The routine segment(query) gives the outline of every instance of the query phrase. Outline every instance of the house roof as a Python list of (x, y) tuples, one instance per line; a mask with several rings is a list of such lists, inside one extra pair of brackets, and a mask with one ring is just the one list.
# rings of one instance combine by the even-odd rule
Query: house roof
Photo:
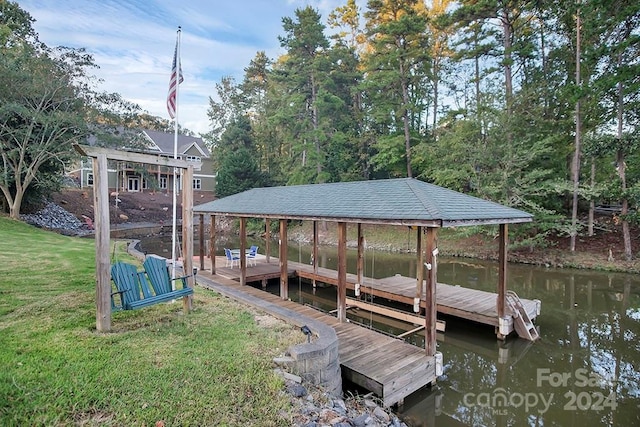
[(195, 212), (229, 216), (244, 217), (337, 221), (367, 223), (380, 223), (404, 225), (421, 225), (438, 227), (529, 222), (534, 218), (528, 213), (411, 178), (393, 179), (261, 188), (253, 189), (193, 207)]
[[(149, 130), (143, 130), (143, 134), (147, 136), (150, 141), (156, 145), (151, 147), (154, 151), (158, 151), (165, 154), (173, 155), (174, 149), (174, 134)], [(178, 141), (177, 150), (179, 154), (183, 154), (195, 145), (197, 149), (201, 152), (202, 157), (209, 157), (210, 153), (202, 139), (203, 138), (180, 134), (178, 136)]]

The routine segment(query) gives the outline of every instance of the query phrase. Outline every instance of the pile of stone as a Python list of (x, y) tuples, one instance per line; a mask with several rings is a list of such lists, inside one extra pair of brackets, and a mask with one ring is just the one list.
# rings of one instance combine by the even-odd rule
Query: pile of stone
[(293, 425), (301, 427), (408, 427), (395, 415), (385, 410), (369, 395), (362, 396), (356, 395), (350, 395), (344, 399), (334, 397), (320, 388), (312, 385), (305, 387), (299, 377), (279, 370), (279, 372), (285, 379), (286, 389), (291, 398), (292, 405), (296, 414)]
[(33, 214), (27, 214), (21, 215), (22, 220), (32, 225), (42, 228), (50, 229), (66, 235), (81, 235), (90, 233), (92, 231), (87, 223), (83, 223), (70, 213), (55, 203), (48, 202), (41, 210)]

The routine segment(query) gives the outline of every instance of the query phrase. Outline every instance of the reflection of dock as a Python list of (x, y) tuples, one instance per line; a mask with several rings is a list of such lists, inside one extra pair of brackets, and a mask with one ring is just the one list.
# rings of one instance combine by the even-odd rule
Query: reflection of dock
[[(198, 283), (225, 294), (225, 290), (231, 289), (264, 301), (258, 308), (285, 320), (290, 320), (283, 316), (284, 309), (322, 322), (334, 328), (339, 341), (338, 352), (343, 377), (374, 393), (381, 398), (385, 406), (390, 406), (402, 401), (405, 397), (435, 380), (435, 358), (426, 355), (424, 350), (400, 340), (348, 322), (341, 322), (335, 317), (312, 308), (279, 297), (250, 286), (240, 286), (238, 282), (239, 269), (216, 268), (218, 274), (212, 276), (209, 271), (198, 272)], [(279, 270), (278, 264), (263, 264), (260, 268), (252, 267), (247, 269), (247, 281), (259, 282), (269, 274), (268, 269)], [(231, 278), (237, 273), (235, 280)]]
[[(438, 313), (496, 327), (500, 326), (496, 305), (497, 294), (490, 292), (445, 284), (437, 283), (436, 304)], [(416, 289), (416, 279), (398, 275), (380, 279), (363, 278), (360, 288), (361, 295), (367, 295), (413, 306)], [(288, 271), (290, 277), (298, 277), (337, 286), (338, 274), (336, 270), (318, 267), (316, 276), (313, 271), (313, 266), (288, 260)], [(271, 257), (270, 262), (266, 264), (265, 257), (260, 257), (256, 265), (246, 268), (246, 283), (263, 282), (267, 280), (280, 278), (279, 259)], [(520, 299), (530, 319), (535, 319), (539, 313), (540, 306), (537, 300)], [(240, 270), (237, 266), (234, 268), (216, 267), (216, 274), (235, 280), (240, 280)], [(507, 327), (508, 334), (514, 331), (514, 314), (507, 309), (508, 321), (503, 326)], [(347, 288), (353, 291), (358, 280), (356, 275), (347, 273)], [(423, 311), (425, 307), (425, 289), (423, 285), (421, 303)], [(225, 265), (224, 257), (217, 257), (216, 265)]]

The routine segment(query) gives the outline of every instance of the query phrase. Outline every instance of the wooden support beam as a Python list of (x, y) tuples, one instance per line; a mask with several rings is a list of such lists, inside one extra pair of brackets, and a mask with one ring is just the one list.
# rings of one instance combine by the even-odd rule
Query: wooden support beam
[(498, 317), (502, 318), (505, 314), (506, 292), (507, 286), (506, 287), (507, 275), (507, 258), (508, 236), (508, 224), (500, 224), (499, 233), (499, 263), (498, 267), (499, 271), (497, 289), (498, 296), (497, 299), (497, 309)]
[(240, 217), (240, 249), (239, 253), (240, 263), (240, 285), (242, 286), (246, 285), (246, 278), (247, 274), (246, 269), (247, 266), (246, 261), (246, 227), (247, 219), (244, 217)]
[(318, 225), (317, 221), (313, 221), (313, 245), (312, 249), (313, 267), (314, 277), (312, 280), (312, 285), (315, 290), (316, 286), (316, 277), (318, 273)]
[(210, 224), (210, 233), (209, 248), (209, 252), (211, 259), (211, 272), (214, 276), (216, 273), (216, 216), (211, 214), (210, 219), (211, 219)]
[(266, 263), (270, 263), (270, 243), (271, 245), (270, 231), (271, 227), (270, 226), (270, 220), (269, 218), (265, 218), (265, 251)]
[(90, 146), (78, 144), (73, 144), (74, 149), (83, 156), (96, 157), (103, 155), (112, 160), (135, 163), (140, 163), (170, 167), (177, 167), (185, 170), (189, 167), (193, 168), (193, 163), (182, 159), (174, 159), (173, 157), (161, 156), (154, 154), (147, 154), (111, 149), (95, 146)]
[(288, 278), (287, 249), (288, 242), (287, 239), (287, 220), (282, 218), (279, 222), (280, 229), (279, 244), (279, 252), (280, 274), (280, 297), (285, 300), (288, 299)]
[[(415, 315), (407, 312), (392, 308), (383, 306), (382, 305), (369, 303), (364, 301), (350, 298), (346, 298), (347, 307), (351, 308), (354, 307), (387, 317), (416, 325), (421, 325), (419, 329), (424, 328), (425, 320), (422, 316)], [(436, 330), (439, 332), (445, 332), (446, 322), (437, 320), (436, 325)]]
[[(187, 280), (188, 287), (194, 288), (195, 280), (192, 275), (193, 271), (193, 201), (194, 197), (193, 182), (193, 166), (190, 166), (183, 170), (182, 214), (183, 263), (183, 267), (185, 275), (191, 275)], [(183, 297), (183, 306), (186, 314), (192, 309), (192, 295)]]
[(357, 245), (358, 243), (357, 252), (357, 283), (361, 286), (363, 281), (364, 267), (364, 237), (362, 231), (362, 224), (358, 222), (357, 227)]
[(98, 332), (109, 332), (111, 329), (111, 293), (109, 248), (110, 244), (109, 194), (108, 187), (108, 171), (107, 156), (103, 153), (93, 159), (94, 189), (94, 215), (96, 262), (96, 328)]
[(436, 315), (437, 307), (436, 294), (437, 272), (437, 228), (428, 227), (426, 231), (426, 263), (432, 265), (428, 271), (426, 283), (425, 310), (425, 351), (427, 356), (434, 356), (436, 352), (436, 326), (437, 322)]
[(416, 273), (416, 294), (414, 298), (417, 298), (418, 304), (414, 303), (414, 311), (419, 313), (420, 309), (420, 302), (424, 280), (424, 273), (425, 269), (424, 264), (424, 250), (422, 242), (423, 242), (422, 236), (423, 230), (421, 226), (417, 226), (416, 245), (417, 258)]
[(204, 224), (204, 214), (200, 213), (199, 216), (199, 252), (200, 270), (205, 270), (204, 263), (205, 253)]
[(337, 298), (337, 317), (340, 322), (346, 322), (346, 284), (347, 268), (346, 249), (347, 231), (346, 222), (338, 222), (338, 275)]

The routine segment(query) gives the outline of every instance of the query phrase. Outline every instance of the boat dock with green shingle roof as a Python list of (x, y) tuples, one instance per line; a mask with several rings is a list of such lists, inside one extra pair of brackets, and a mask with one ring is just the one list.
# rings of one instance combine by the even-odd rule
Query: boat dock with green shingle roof
[[(280, 298), (284, 301), (288, 300), (288, 282), (291, 271), (287, 257), (287, 220), (313, 221), (314, 230), (314, 263), (305, 274), (313, 280), (330, 282), (337, 287), (336, 324), (346, 323), (347, 289), (366, 289), (363, 260), (364, 237), (361, 224), (378, 224), (408, 226), (416, 230), (416, 263), (425, 267), (417, 269), (417, 278), (402, 278), (402, 298), (412, 303), (417, 314), (423, 307), (425, 338), (424, 361), (415, 363), (436, 367), (435, 360), (441, 356), (436, 354), (437, 270), (437, 232), (438, 228), (478, 225), (498, 225), (500, 230), (499, 243), (499, 275), (496, 294), (488, 293), (489, 312), (499, 338), (503, 338), (514, 330), (515, 320), (521, 314), (515, 311), (513, 300), (506, 288), (508, 232), (508, 224), (531, 222), (534, 216), (523, 211), (474, 197), (411, 178), (262, 188), (253, 189), (194, 207), (194, 213), (200, 215), (202, 225), (204, 215), (210, 215), (212, 226), (217, 216), (240, 218), (240, 265), (237, 275), (241, 287), (253, 278), (245, 256), (246, 242), (246, 219), (261, 218), (265, 220), (266, 230), (270, 229), (270, 221), (278, 221), (280, 230), (278, 266), (280, 273)], [(338, 269), (330, 274), (322, 274), (317, 263), (317, 229), (319, 220), (337, 223), (338, 233)], [(346, 259), (346, 224), (356, 224), (358, 229), (358, 260), (355, 274), (348, 275)], [(376, 360), (375, 351), (383, 359), (384, 348), (372, 349), (367, 340), (354, 339), (349, 345), (349, 360), (356, 361), (362, 358)], [(379, 373), (375, 368), (378, 364), (343, 365), (343, 372), (357, 370), (353, 376), (358, 384), (373, 391), (370, 383)], [(436, 370), (429, 368), (429, 375), (414, 376), (415, 384), (405, 388), (416, 390), (414, 386), (432, 383), (436, 380)], [(407, 378), (407, 372), (397, 372), (397, 379), (387, 368), (385, 380), (390, 388), (398, 378)], [(381, 281), (376, 291), (394, 294), (397, 284)], [(211, 226), (209, 254), (216, 253), (215, 227)], [(211, 257), (211, 274), (216, 275), (216, 257)], [(201, 245), (201, 269), (204, 265), (204, 245)], [(454, 309), (459, 295), (452, 298)], [(203, 230), (201, 226), (200, 242), (204, 241)], [(265, 253), (270, 254), (268, 238)], [(269, 264), (270, 260), (268, 254), (264, 263)], [(350, 334), (357, 334), (356, 330), (350, 329)]]

